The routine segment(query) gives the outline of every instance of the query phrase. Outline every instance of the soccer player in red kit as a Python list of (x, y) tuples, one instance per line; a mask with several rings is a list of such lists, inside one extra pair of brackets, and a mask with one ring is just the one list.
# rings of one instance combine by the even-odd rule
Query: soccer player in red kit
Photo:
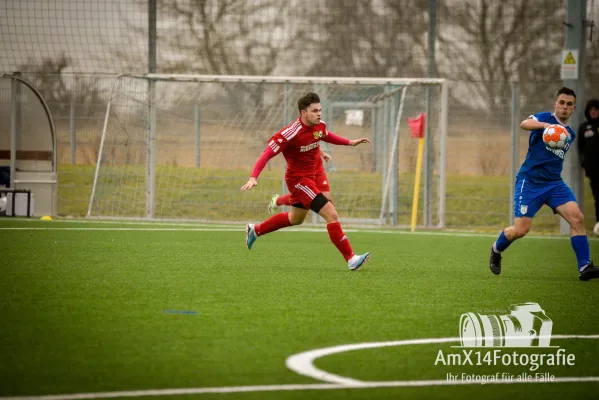
[(369, 253), (358, 255), (354, 254), (348, 239), (344, 233), (338, 220), (338, 215), (333, 205), (318, 188), (315, 180), (317, 163), (320, 156), (320, 141), (323, 140), (331, 144), (355, 146), (362, 143), (371, 143), (367, 138), (363, 138), (352, 140), (340, 137), (327, 131), (325, 123), (321, 121), (321, 106), (319, 96), (314, 93), (309, 93), (298, 100), (298, 108), (300, 115), (296, 121), (276, 134), (269, 140), (268, 145), (257, 161), (249, 180), (241, 187), (241, 191), (249, 190), (258, 184), (257, 179), (267, 162), (281, 151), (287, 163), (285, 180), (291, 196), (290, 200), (291, 208), (290, 212), (279, 213), (259, 224), (247, 224), (246, 229), (246, 244), (249, 250), (258, 237), (285, 227), (302, 224), (310, 209), (325, 219), (330, 239), (344, 257), (350, 270), (358, 270), (370, 257)]
[[(320, 155), (317, 159), (317, 164), (316, 168), (315, 181), (317, 187), (329, 201), (332, 201), (330, 193), (330, 187), (322, 159), (328, 162), (332, 157), (321, 149), (320, 151)], [(291, 206), (290, 202), (291, 194), (282, 195), (274, 194), (271, 198), (268, 207), (268, 211), (270, 215), (274, 214), (276, 209), (280, 206)]]

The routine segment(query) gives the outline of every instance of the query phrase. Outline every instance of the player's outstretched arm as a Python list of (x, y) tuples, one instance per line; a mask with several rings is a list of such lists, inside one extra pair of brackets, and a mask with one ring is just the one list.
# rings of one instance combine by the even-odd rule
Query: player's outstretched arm
[(257, 160), (251, 175), (247, 182), (242, 186), (240, 190), (244, 191), (252, 189), (254, 186), (258, 185), (257, 178), (264, 168), (269, 160), (277, 154), (272, 149), (269, 145)]
[(363, 143), (371, 143), (371, 141), (369, 139), (365, 138), (358, 138), (360, 139), (350, 140), (349, 145), (350, 146), (356, 146)]
[(363, 143), (370, 143), (370, 140), (366, 138), (363, 138), (351, 140), (334, 134), (329, 131), (323, 140), (329, 143), (337, 145), (354, 146)]
[(525, 130), (529, 131), (541, 129), (544, 129), (551, 124), (545, 122), (541, 122), (531, 117), (529, 117), (521, 122), (520, 127)]
[(253, 177), (250, 177), (247, 182), (248, 183), (244, 184), (241, 188), (241, 191), (244, 191), (252, 189), (253, 187), (258, 185), (257, 179)]

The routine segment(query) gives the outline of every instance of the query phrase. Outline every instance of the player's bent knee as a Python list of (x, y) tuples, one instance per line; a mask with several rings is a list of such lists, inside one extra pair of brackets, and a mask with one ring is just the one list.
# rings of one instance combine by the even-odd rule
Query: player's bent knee
[(291, 225), (299, 225), (303, 223), (308, 212), (303, 206), (299, 205), (292, 205), (292, 210), (289, 214), (289, 221)]
[(516, 237), (517, 238), (521, 238), (525, 236), (529, 233), (530, 229), (529, 227), (520, 227), (515, 230), (514, 233)]
[(580, 227), (584, 226), (584, 215), (580, 212), (579, 212), (575, 214), (570, 218), (570, 224), (575, 227)]
[(329, 202), (320, 210), (319, 215), (325, 220), (327, 224), (338, 222), (338, 215), (336, 210), (332, 203)]
[(528, 232), (528, 230), (515, 230), (514, 233), (515, 239), (519, 239), (525, 237)]
[(319, 193), (312, 201), (310, 205), (310, 209), (316, 213), (318, 214), (320, 211), (329, 201), (322, 193)]
[(515, 226), (513, 231), (514, 239), (519, 239), (525, 236), (529, 233), (530, 229), (530, 226)]
[(306, 214), (293, 214), (293, 213), (289, 215), (289, 220), (291, 225), (300, 225), (304, 222)]
[(300, 225), (304, 222), (304, 218), (290, 218), (290, 224), (294, 226), (296, 225)]
[(329, 223), (339, 222), (339, 220), (338, 215), (336, 211), (334, 211), (328, 215), (322, 217), (325, 218), (326, 222)]

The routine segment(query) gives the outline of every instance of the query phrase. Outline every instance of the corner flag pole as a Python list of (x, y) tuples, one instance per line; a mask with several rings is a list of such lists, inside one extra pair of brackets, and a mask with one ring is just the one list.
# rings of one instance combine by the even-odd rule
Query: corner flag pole
[(408, 117), (408, 123), (412, 131), (412, 137), (419, 139), (414, 186), (411, 222), (411, 232), (415, 232), (416, 228), (418, 209), (420, 182), (424, 149), (424, 137), (426, 113), (422, 113), (414, 119)]

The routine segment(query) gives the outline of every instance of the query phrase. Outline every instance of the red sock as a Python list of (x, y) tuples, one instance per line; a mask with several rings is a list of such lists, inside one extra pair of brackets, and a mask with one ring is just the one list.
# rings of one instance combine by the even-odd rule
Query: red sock
[(277, 206), (285, 205), (288, 206), (290, 205), (290, 200), (291, 194), (287, 194), (285, 195), (279, 196), (276, 201)]
[(348, 239), (344, 233), (339, 222), (335, 222), (327, 224), (327, 228), (330, 238), (333, 243), (338, 249), (342, 254), (347, 262), (354, 254)]
[(254, 229), (257, 235), (260, 236), (292, 225), (289, 220), (289, 215), (288, 211), (283, 213), (279, 213), (274, 215), (260, 224), (255, 225)]

